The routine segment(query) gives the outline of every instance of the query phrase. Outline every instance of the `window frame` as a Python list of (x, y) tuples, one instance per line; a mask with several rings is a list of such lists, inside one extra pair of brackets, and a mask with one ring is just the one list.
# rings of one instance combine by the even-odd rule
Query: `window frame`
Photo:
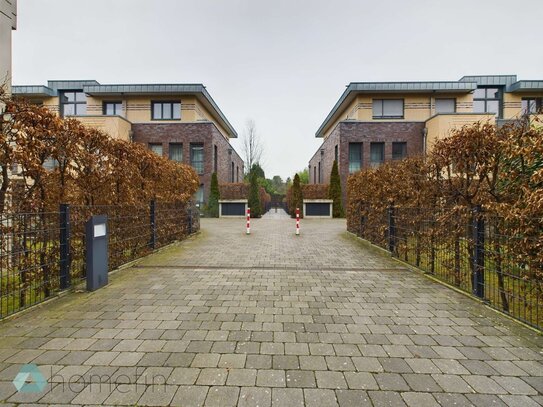
[[(372, 119), (404, 119), (405, 117), (405, 100), (402, 98), (396, 98), (394, 99), (372, 99)], [(387, 102), (388, 101), (401, 101), (402, 105), (402, 112), (401, 116), (395, 115), (385, 115), (385, 102)], [(380, 102), (381, 106), (381, 115), (379, 116), (375, 114), (375, 104), (376, 102)]]
[[(181, 121), (181, 100), (163, 100), (165, 101), (157, 100), (151, 100), (151, 121)], [(163, 118), (164, 114), (164, 105), (170, 105), (170, 110), (171, 118)], [(161, 118), (155, 117), (155, 105), (161, 104)], [(175, 103), (179, 105), (179, 117), (177, 118), (174, 117), (174, 107)]]
[[(84, 93), (82, 89), (74, 89), (76, 90), (66, 89), (68, 90), (63, 90), (59, 92), (59, 100), (61, 117), (85, 116), (87, 115), (87, 103), (85, 91)], [(65, 115), (65, 107), (66, 105), (74, 106), (74, 114)], [(71, 94), (74, 93), (74, 98), (73, 102), (64, 102), (63, 99), (66, 94)], [(76, 108), (81, 105), (85, 105), (85, 113), (79, 115)], [(83, 101), (78, 101), (77, 94), (83, 94), (86, 99)]]
[[(392, 152), (391, 150), (392, 156), (392, 160), (395, 161), (400, 161), (408, 157), (407, 148), (407, 142), (403, 141), (400, 141), (396, 142), (392, 142)], [(403, 147), (402, 150), (403, 153), (401, 157), (395, 156), (394, 151), (394, 147), (397, 146), (401, 146)]]
[[(173, 143), (169, 143), (168, 148), (168, 158), (173, 161), (176, 162), (180, 163), (184, 162), (184, 156), (183, 147), (183, 143), (175, 142), (171, 142)], [(174, 160), (172, 157), (172, 147), (180, 147), (181, 155), (181, 160)]]
[[(535, 96), (531, 97), (523, 97), (521, 100), (521, 111), (522, 115), (527, 115), (538, 114), (543, 108), (543, 97), (540, 97)], [(531, 112), (527, 111), (522, 106), (522, 102), (533, 101), (535, 102), (535, 112)]]
[[(123, 102), (121, 101), (103, 101), (103, 115), (108, 116), (122, 116), (123, 110)], [(107, 105), (113, 105), (114, 109), (114, 113), (110, 115), (110, 114), (107, 113)], [(120, 112), (117, 112), (117, 105), (120, 105)]]
[[(442, 97), (438, 98), (435, 98), (434, 101), (434, 105), (435, 113), (437, 114), (441, 114), (456, 113), (457, 111), (457, 99), (455, 98), (447, 98)], [(438, 112), (437, 107), (437, 102), (440, 101), (444, 101), (446, 100), (452, 100), (453, 102), (453, 111), (451, 112)]]
[[(485, 114), (494, 113), (488, 111), (488, 101), (498, 101), (498, 112), (494, 115), (500, 119), (503, 117), (503, 87), (499, 86), (492, 85), (490, 86), (480, 86), (474, 91), (473, 96), (473, 102), (475, 107), (475, 102), (483, 102), (484, 108), (482, 112), (476, 112), (474, 107), (473, 109), (473, 113)], [(488, 98), (488, 90), (495, 89), (497, 90), (497, 98)], [(476, 91), (484, 88), (485, 97), (483, 98), (479, 97), (475, 97)]]
[[(164, 150), (163, 143), (155, 142), (149, 142), (148, 145), (149, 150), (159, 156), (163, 157), (164, 153)], [(161, 152), (160, 154), (153, 150), (152, 146), (160, 146)]]
[[(370, 142), (370, 166), (373, 168), (379, 167), (381, 165), (385, 162), (385, 143), (383, 142)], [(382, 159), (378, 162), (373, 161), (372, 158), (372, 147), (377, 145), (382, 146), (381, 155)]]
[[(198, 175), (201, 175), (205, 173), (205, 155), (204, 144), (202, 143), (191, 143), (190, 146), (190, 165), (197, 171)], [(200, 161), (194, 161), (194, 152), (196, 148), (200, 149), (201, 147), (202, 155), (202, 160)], [(201, 167), (196, 167), (194, 164), (197, 163), (201, 163)]]
[[(363, 166), (363, 142), (350, 142), (348, 146), (349, 152), (348, 150), (349, 156), (349, 174), (352, 174), (362, 170)], [(356, 145), (360, 147), (359, 154), (359, 161), (352, 161), (351, 158), (351, 147), (353, 146)], [(352, 164), (356, 162), (359, 162), (359, 166), (358, 170), (353, 171), (352, 168)]]

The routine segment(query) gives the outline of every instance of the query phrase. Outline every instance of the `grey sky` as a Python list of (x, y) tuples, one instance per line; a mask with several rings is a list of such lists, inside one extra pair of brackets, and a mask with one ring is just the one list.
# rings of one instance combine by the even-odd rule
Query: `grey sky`
[[(268, 177), (277, 174), (286, 177), (305, 167), (321, 141), (313, 135), (350, 81), (401, 80), (456, 80), (466, 74), (517, 74), (520, 79), (543, 79), (543, 52), (540, 35), (543, 1), (461, 0), (450, 1), (280, 0), (19, 0), (18, 10), (19, 24), (13, 40), (13, 84), (43, 84), (49, 79), (95, 79), (102, 83), (203, 83), (241, 136), (247, 118), (253, 118), (266, 146), (264, 168)], [(241, 143), (235, 140), (232, 145), (241, 153)]]

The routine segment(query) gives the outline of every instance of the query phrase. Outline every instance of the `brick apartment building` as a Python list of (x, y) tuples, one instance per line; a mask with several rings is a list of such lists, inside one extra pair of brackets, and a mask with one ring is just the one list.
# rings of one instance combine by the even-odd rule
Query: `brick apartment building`
[(174, 160), (192, 165), (198, 172), (200, 179), (200, 187), (194, 199), (200, 204), (205, 203), (209, 197), (211, 174), (216, 171), (220, 183), (237, 182), (243, 179), (244, 167), (243, 161), (228, 141), (237, 137), (237, 133), (221, 111), (204, 86), (200, 84), (181, 84), (103, 85), (93, 80), (82, 81), (48, 81), (47, 86), (13, 86), (13, 94), (24, 97), (35, 103), (40, 103), (62, 116), (74, 116), (85, 125), (102, 130), (112, 137), (144, 144), (156, 153)]
[(427, 153), (438, 138), (444, 137), (453, 129), (479, 121), (500, 122), (539, 112), (543, 103), (543, 80), (518, 80), (515, 75), (465, 76), (458, 81), (440, 82), (373, 82), (351, 83), (330, 112), (316, 133), (316, 137), (325, 139), (321, 146), (309, 161), (309, 183), (328, 183), (333, 162), (337, 159), (342, 183), (344, 204), (346, 200), (346, 183), (349, 175), (362, 169), (377, 166), (384, 162)]

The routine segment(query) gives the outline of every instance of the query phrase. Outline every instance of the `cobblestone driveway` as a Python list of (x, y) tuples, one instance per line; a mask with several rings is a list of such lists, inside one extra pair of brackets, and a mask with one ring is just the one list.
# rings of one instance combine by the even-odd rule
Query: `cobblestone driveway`
[[(284, 216), (274, 215), (252, 222), (252, 236), (245, 236), (244, 220), (203, 220), (202, 235), (147, 258), (137, 266), (114, 274), (108, 287), (93, 293), (72, 294), (0, 324), (0, 400), (7, 404), (26, 404), (229, 406), (417, 406), (529, 406), (543, 404), (543, 338), (451, 290), (410, 271), (346, 235), (343, 220), (303, 220), (301, 237), (294, 237), (294, 223)], [(23, 364), (36, 363), (49, 382), (41, 393), (18, 393), (11, 382)]]

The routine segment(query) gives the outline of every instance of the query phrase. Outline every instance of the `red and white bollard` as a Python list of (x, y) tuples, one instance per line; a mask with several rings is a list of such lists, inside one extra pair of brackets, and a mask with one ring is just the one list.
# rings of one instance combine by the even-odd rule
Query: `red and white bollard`
[(299, 236), (300, 234), (300, 209), (298, 208), (296, 208), (296, 235)]
[(249, 235), (250, 233), (250, 208), (247, 209), (247, 213), (246, 220), (247, 220), (246, 227), (246, 234)]

